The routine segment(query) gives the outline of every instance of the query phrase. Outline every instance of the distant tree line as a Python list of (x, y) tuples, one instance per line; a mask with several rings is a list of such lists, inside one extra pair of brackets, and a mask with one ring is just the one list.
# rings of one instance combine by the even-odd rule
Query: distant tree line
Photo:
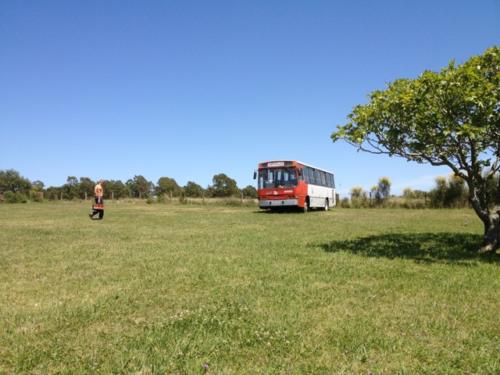
[[(415, 190), (406, 187), (401, 196), (391, 195), (391, 180), (387, 177), (382, 177), (368, 192), (361, 187), (353, 187), (350, 191), (350, 196), (340, 200), (339, 205), (346, 208), (373, 208), (392, 207), (415, 208), (461, 208), (470, 206), (468, 189), (463, 180), (453, 175), (447, 177), (436, 177), (435, 187), (429, 191)], [(213, 176), (212, 184), (205, 188), (193, 181), (188, 181), (185, 186), (180, 186), (173, 177), (160, 177), (156, 184), (147, 180), (143, 175), (136, 175), (125, 182), (118, 180), (106, 180), (104, 199), (114, 199), (135, 198), (152, 200), (153, 198), (160, 202), (173, 198), (183, 201), (187, 198), (220, 198), (239, 197), (255, 199), (257, 195), (256, 188), (250, 185), (242, 189), (238, 188), (236, 181), (225, 174), (221, 173)], [(46, 188), (42, 181), (32, 181), (20, 175), (16, 170), (0, 170), (0, 202), (13, 203), (25, 203), (29, 201), (40, 202), (44, 200), (61, 200), (88, 199), (93, 197), (96, 182), (87, 177), (68, 176), (65, 184), (57, 187), (51, 186)], [(487, 194), (493, 197), (500, 194), (500, 175), (496, 174), (488, 177), (488, 185)]]
[[(168, 177), (161, 177), (155, 184), (141, 175), (136, 175), (125, 182), (118, 180), (106, 180), (104, 192), (104, 199), (118, 199), (129, 198), (150, 199), (154, 197), (160, 201), (171, 198), (202, 197), (210, 198), (215, 197), (232, 197), (257, 198), (257, 192), (254, 186), (249, 185), (242, 189), (238, 188), (236, 181), (225, 174), (221, 173), (213, 176), (212, 184), (205, 188), (191, 180), (184, 186), (180, 186), (175, 179)], [(96, 182), (87, 177), (68, 176), (65, 184), (61, 186), (51, 186), (46, 188), (42, 181), (32, 181), (20, 175), (18, 171), (10, 169), (8, 170), (0, 170), (0, 200), (9, 203), (24, 203), (28, 201), (86, 199), (93, 197)]]

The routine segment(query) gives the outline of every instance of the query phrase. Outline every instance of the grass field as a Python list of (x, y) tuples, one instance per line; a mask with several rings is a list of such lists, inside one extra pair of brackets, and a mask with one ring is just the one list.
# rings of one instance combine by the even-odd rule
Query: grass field
[(87, 215), (90, 203), (49, 203), (0, 206), (0, 373), (20, 373), (249, 374), (471, 374), (500, 374), (500, 267), (498, 256), (480, 256), (473, 252), (480, 241), (481, 225), (471, 210), (336, 209), (326, 212), (266, 214), (251, 207), (229, 207), (132, 203), (109, 204), (103, 221), (90, 221)]

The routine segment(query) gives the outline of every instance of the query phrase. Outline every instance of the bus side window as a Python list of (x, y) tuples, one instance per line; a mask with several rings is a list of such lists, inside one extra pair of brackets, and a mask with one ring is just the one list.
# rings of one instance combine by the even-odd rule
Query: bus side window
[(326, 180), (326, 176), (325, 172), (320, 172), (321, 178), (321, 183), (323, 186), (327, 186)]

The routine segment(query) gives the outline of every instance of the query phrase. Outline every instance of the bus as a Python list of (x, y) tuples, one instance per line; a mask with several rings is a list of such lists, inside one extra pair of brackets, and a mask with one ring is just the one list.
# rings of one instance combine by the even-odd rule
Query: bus
[(306, 213), (310, 208), (320, 208), (326, 211), (331, 207), (336, 206), (336, 196), (334, 174), (328, 171), (297, 161), (268, 161), (259, 163), (258, 169), (254, 174), (254, 179), (257, 178), (259, 207), (262, 209), (275, 209), (289, 207), (297, 207)]

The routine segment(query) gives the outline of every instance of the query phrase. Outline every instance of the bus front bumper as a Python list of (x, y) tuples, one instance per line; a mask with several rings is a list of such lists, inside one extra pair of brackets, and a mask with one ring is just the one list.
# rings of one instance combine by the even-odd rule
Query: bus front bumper
[(259, 207), (262, 208), (285, 207), (286, 206), (297, 206), (298, 204), (298, 199), (288, 199), (280, 200), (282, 199), (278, 199), (274, 200), (259, 200)]

